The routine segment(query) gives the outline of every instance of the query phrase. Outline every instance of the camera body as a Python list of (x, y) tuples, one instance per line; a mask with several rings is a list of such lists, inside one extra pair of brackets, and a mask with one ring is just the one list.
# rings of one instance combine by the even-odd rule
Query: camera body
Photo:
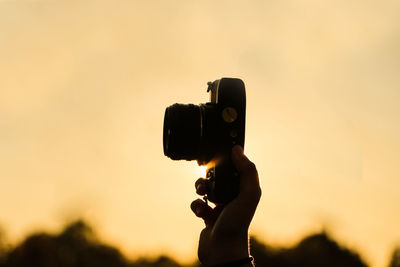
[(199, 165), (207, 165), (207, 184), (208, 190), (207, 199), (216, 204), (225, 204), (235, 198), (239, 192), (240, 180), (239, 174), (235, 168), (232, 161), (231, 154), (232, 147), (237, 144), (244, 147), (246, 98), (244, 82), (240, 79), (232, 78), (223, 78), (210, 83), (209, 81), (207, 90), (210, 94), (210, 102), (198, 105), (188, 104), (175, 104), (166, 108), (164, 119), (163, 142), (164, 150), (164, 154), (174, 160), (197, 160)]

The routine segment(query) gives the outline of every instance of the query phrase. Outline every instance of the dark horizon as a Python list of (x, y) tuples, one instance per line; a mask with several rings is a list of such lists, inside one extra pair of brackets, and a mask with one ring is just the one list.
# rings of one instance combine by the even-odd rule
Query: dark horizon
[[(51, 267), (55, 266), (60, 267), (159, 267), (191, 267), (200, 266), (198, 261), (189, 264), (182, 264), (172, 255), (155, 255), (151, 257), (139, 257), (135, 259), (128, 259), (118, 248), (100, 241), (96, 236), (96, 232), (92, 227), (82, 220), (77, 220), (67, 225), (60, 233), (54, 234), (39, 232), (31, 234), (18, 244), (10, 247), (0, 234), (0, 267)], [(321, 267), (365, 267), (369, 266), (359, 255), (356, 251), (347, 248), (339, 244), (325, 232), (307, 235), (295, 245), (291, 247), (279, 247), (268, 245), (259, 237), (252, 236), (250, 240), (251, 252), (255, 259), (256, 266), (275, 267)], [(387, 267), (400, 267), (400, 246), (393, 250), (392, 256), (388, 261)]]

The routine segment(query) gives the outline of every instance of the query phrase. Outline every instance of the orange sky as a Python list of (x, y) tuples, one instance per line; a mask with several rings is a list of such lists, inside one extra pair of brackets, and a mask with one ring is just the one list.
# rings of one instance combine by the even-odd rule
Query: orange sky
[(400, 170), (400, 26), (400, 3), (396, 1), (311, 1), (185, 1), (134, 1), (0, 0), (0, 223), (12, 241), (19, 240), (28, 233), (40, 229), (58, 230), (66, 220), (82, 216), (94, 224), (104, 239), (122, 247), (129, 256), (166, 252), (186, 261), (194, 259), (197, 240), (202, 223), (192, 215), (189, 206), (195, 196), (193, 183), (200, 173), (194, 162), (174, 162), (162, 155), (162, 125), (165, 107), (176, 102), (197, 104), (207, 101), (206, 82), (223, 77), (239, 77), (245, 81), (247, 88), (246, 152), (258, 167), (263, 187), (263, 197), (251, 231), (268, 242), (289, 246), (308, 233), (326, 229), (342, 243), (357, 250), (374, 267), (385, 267), (392, 249), (400, 242)]

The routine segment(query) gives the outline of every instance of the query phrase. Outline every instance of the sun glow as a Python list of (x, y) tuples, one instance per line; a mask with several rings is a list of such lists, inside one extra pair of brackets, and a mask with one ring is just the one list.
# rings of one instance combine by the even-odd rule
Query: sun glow
[(198, 176), (201, 177), (205, 178), (206, 177), (207, 167), (208, 166), (203, 165), (205, 166), (198, 166), (196, 169)]

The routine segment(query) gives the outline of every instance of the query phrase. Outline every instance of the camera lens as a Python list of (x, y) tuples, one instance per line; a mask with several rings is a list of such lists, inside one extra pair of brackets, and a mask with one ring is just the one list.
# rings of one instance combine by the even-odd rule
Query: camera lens
[(164, 120), (163, 140), (164, 154), (172, 159), (177, 160), (183, 159), (188, 160), (194, 160), (198, 158), (202, 132), (202, 115), (200, 106), (189, 104), (175, 104), (166, 108)]

